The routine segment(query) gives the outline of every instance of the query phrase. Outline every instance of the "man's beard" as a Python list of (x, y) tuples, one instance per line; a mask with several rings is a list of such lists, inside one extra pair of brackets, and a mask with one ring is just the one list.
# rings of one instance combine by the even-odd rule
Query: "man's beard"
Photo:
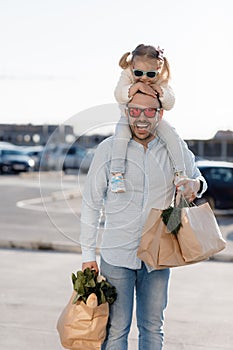
[(132, 135), (134, 138), (135, 139), (142, 141), (144, 141), (145, 139), (145, 141), (149, 139), (154, 136), (156, 136), (151, 133), (147, 133), (149, 134), (145, 137), (139, 137), (134, 133), (133, 133), (131, 129)]

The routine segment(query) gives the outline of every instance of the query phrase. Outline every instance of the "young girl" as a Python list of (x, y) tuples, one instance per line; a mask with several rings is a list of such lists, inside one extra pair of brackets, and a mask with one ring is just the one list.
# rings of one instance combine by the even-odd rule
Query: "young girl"
[[(116, 99), (120, 106), (122, 116), (117, 125), (113, 145), (111, 168), (112, 177), (111, 178), (111, 190), (114, 192), (125, 192), (124, 176), (125, 170), (125, 161), (128, 143), (132, 136), (125, 113), (125, 104), (129, 102), (135, 93), (139, 91), (154, 96), (159, 95), (164, 110), (170, 110), (174, 106), (175, 98), (172, 88), (168, 85), (170, 78), (170, 69), (167, 59), (164, 57), (163, 52), (158, 46), (157, 50), (154, 46), (140, 44), (136, 47), (132, 54), (129, 52), (123, 55), (119, 62), (120, 67), (123, 69), (114, 93)], [(157, 129), (157, 133), (165, 143), (173, 163), (174, 169), (174, 174), (178, 177), (185, 174), (182, 149), (180, 143), (180, 139), (174, 128), (165, 120), (161, 120)]]

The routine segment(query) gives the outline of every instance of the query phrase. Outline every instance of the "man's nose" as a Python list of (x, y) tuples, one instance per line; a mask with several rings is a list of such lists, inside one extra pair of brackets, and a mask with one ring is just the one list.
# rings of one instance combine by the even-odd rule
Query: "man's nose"
[(140, 117), (139, 115), (138, 121), (143, 121), (147, 120), (147, 118), (144, 113), (145, 112), (141, 112)]

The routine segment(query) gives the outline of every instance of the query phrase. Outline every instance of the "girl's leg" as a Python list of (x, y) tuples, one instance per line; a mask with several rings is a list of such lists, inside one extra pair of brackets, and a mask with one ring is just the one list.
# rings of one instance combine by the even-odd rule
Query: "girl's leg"
[(182, 147), (181, 140), (175, 129), (166, 121), (162, 119), (158, 126), (157, 130), (158, 134), (165, 143), (171, 159), (172, 160), (175, 171), (173, 172), (178, 173), (181, 175), (185, 175), (185, 166)]
[(137, 310), (136, 308), (137, 319), (137, 323), (139, 331), (139, 350), (161, 350), (163, 346), (163, 333), (164, 311), (167, 305), (168, 286), (170, 271), (169, 269), (155, 270), (149, 273), (148, 272), (144, 263), (143, 262), (142, 268), (137, 272), (136, 292)]
[(132, 320), (133, 305), (134, 293), (134, 289), (136, 277), (136, 273), (135, 270), (119, 267), (113, 266), (106, 263), (101, 257), (101, 262), (100, 266), (101, 274), (106, 277), (109, 282), (116, 287), (117, 293), (117, 300), (110, 307), (110, 312), (107, 329), (107, 335), (101, 349), (104, 350), (128, 350), (128, 336)]
[(123, 175), (125, 172), (125, 162), (128, 144), (131, 137), (131, 133), (126, 116), (122, 116), (116, 127), (115, 136), (113, 142), (112, 155), (110, 171), (112, 173), (111, 184), (111, 190), (114, 192), (125, 192), (125, 187)]
[(111, 167), (110, 169), (111, 173), (125, 173), (125, 162), (128, 143), (131, 138), (131, 132), (128, 123), (127, 117), (126, 116), (122, 116), (117, 124), (114, 138), (113, 143)]

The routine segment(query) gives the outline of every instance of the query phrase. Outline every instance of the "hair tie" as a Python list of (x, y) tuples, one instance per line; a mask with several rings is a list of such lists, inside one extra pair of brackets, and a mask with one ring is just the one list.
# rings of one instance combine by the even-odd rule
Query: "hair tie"
[(162, 61), (164, 61), (164, 49), (162, 49), (158, 46), (156, 49), (158, 56), (157, 54), (157, 58), (161, 60)]
[(130, 63), (132, 59), (133, 56), (132, 53), (130, 53), (127, 58), (126, 60), (128, 64), (129, 63)]

